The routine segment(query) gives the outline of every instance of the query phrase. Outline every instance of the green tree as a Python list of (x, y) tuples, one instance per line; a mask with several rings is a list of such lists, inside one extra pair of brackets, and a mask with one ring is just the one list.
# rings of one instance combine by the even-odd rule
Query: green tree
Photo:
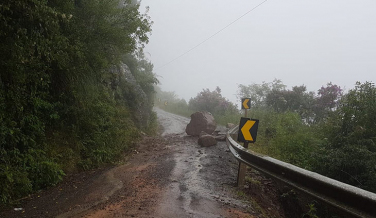
[(321, 136), (326, 138), (326, 143), (322, 145), (321, 149), (317, 151), (314, 161), (315, 170), (319, 172), (341, 181), (375, 192), (376, 182), (376, 147), (375, 143), (376, 127), (376, 88), (373, 83), (367, 82), (363, 83), (357, 82), (356, 87), (348, 92), (339, 102), (337, 110), (331, 114), (326, 123), (322, 127), (322, 131)]
[(278, 79), (274, 79), (273, 82), (265, 83), (267, 82), (262, 82), (262, 84), (256, 84), (254, 83), (250, 85), (247, 85), (239, 84), (238, 87), (237, 97), (240, 99), (242, 98), (246, 98), (250, 97), (252, 102), (252, 107), (255, 108), (264, 107), (266, 106), (265, 102), (267, 95), (273, 91), (277, 91), (276, 92), (284, 90), (287, 86), (282, 83), (282, 81)]
[(156, 92), (156, 96), (155, 101), (158, 101), (155, 103), (161, 103), (167, 102), (171, 103), (176, 102), (182, 100), (180, 99), (179, 99), (175, 92), (172, 92), (162, 91), (162, 89), (158, 86), (155, 87)]
[(335, 110), (343, 94), (343, 90), (339, 86), (335, 85), (330, 82), (325, 86), (327, 87), (321, 87), (318, 91), (318, 95), (315, 99), (313, 107), (313, 110), (315, 114), (314, 118), (314, 122), (319, 122), (327, 118), (331, 112)]
[(205, 89), (199, 93), (197, 95), (195, 98), (191, 98), (189, 102), (189, 106), (192, 110), (197, 111), (206, 111), (211, 113), (215, 115), (223, 115), (227, 113), (231, 113), (237, 111), (236, 106), (228, 100), (221, 95), (221, 90), (218, 86), (214, 91), (210, 91), (209, 89)]
[(307, 92), (306, 88), (303, 84), (302, 86), (295, 86), (290, 90), (272, 90), (266, 97), (265, 101), (267, 106), (272, 108), (278, 112), (284, 112), (289, 111), (298, 113), (305, 122), (309, 123), (313, 118), (313, 114), (312, 107), (314, 100), (314, 92)]
[[(150, 122), (138, 125), (135, 114), (138, 108), (132, 108), (131, 100), (143, 97), (142, 104), (148, 108), (146, 121), (156, 120), (152, 112), (153, 86), (157, 81), (152, 71), (153, 65), (142, 57), (142, 48), (148, 41), (148, 34), (151, 30), (151, 22), (148, 16), (139, 12), (139, 5), (131, 1), (107, 0), (79, 0), (75, 1), (61, 0), (4, 0), (0, 5), (0, 69), (0, 184), (0, 202), (8, 202), (34, 190), (55, 184), (61, 180), (65, 170), (79, 166), (83, 168), (95, 167), (115, 160), (137, 137), (138, 128), (147, 128)], [(135, 62), (131, 70), (137, 85), (130, 84), (125, 77), (118, 74), (118, 85), (113, 85), (115, 75), (110, 69), (114, 66), (122, 66), (121, 61)], [(139, 87), (143, 92), (135, 92), (133, 87)]]
[(46, 130), (59, 119), (58, 108), (60, 103), (50, 95), (51, 85), (51, 79), (54, 73), (53, 69), (56, 63), (65, 63), (69, 57), (67, 51), (69, 42), (67, 37), (62, 34), (60, 27), (64, 23), (68, 22), (68, 18), (58, 11), (48, 6), (46, 1), (12, 1), (4, 0), (0, 6), (0, 54), (0, 101), (0, 170), (0, 181), (1, 185), (0, 192), (0, 202), (9, 202), (12, 198), (19, 197), (33, 190), (55, 184), (60, 180), (64, 174), (59, 165), (46, 153)]

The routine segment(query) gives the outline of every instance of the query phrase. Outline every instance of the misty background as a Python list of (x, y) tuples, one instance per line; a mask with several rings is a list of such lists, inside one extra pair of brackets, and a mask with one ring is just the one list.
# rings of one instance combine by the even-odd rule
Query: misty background
[[(140, 10), (145, 12), (145, 7), (150, 6), (149, 14), (153, 23), (149, 44), (145, 48), (146, 57), (154, 64), (154, 71), (158, 76), (163, 91), (173, 91), (180, 97), (188, 100), (203, 89), (208, 87), (212, 92), (218, 85), (222, 90), (222, 95), (237, 104), (236, 95), (238, 84), (248, 85), (254, 83), (270, 82), (277, 78), (289, 87), (300, 85), (305, 85), (308, 91), (316, 91), (330, 81), (347, 90), (352, 89), (356, 81), (376, 81), (376, 0), (333, 0), (329, 1), (319, 0), (292, 0), (274, 1), (254, 0), (250, 1), (238, 0), (231, 1), (217, 0), (165, 0), (161, 1), (151, 0), (142, 0)], [(236, 20), (238, 20), (213, 37), (211, 36)], [(237, 19), (249, 11), (242, 19)], [(196, 45), (205, 42), (192, 50)]]

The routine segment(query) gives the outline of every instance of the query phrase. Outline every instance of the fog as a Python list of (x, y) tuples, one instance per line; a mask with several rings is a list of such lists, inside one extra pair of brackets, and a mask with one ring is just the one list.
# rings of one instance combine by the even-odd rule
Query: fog
[[(270, 82), (275, 78), (280, 79), (290, 88), (296, 85), (306, 85), (309, 91), (316, 91), (328, 82), (332, 82), (348, 90), (354, 87), (355, 81), (376, 81), (376, 0), (370, 0), (267, 0), (253, 0), (249, 1), (241, 0), (142, 0), (140, 10), (145, 11), (146, 5), (150, 7), (149, 14), (153, 23), (149, 44), (145, 48), (146, 56), (154, 65), (154, 71), (158, 76), (162, 90), (175, 92), (179, 97), (189, 100), (204, 88), (214, 90), (217, 85), (222, 89), (222, 95), (235, 103), (238, 84), (248, 85), (254, 83)], [(243, 14), (247, 14), (238, 20)], [(235, 22), (226, 28), (231, 22)], [(254, 8), (261, 3), (260, 7)]]

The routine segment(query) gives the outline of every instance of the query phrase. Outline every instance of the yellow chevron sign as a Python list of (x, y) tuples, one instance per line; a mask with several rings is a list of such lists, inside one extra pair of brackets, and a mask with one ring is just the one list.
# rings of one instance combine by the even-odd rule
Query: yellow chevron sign
[(241, 129), (241, 131), (245, 140), (248, 141), (254, 141), (252, 136), (250, 132), (250, 130), (256, 122), (257, 121), (249, 120), (248, 120)]
[(251, 105), (251, 99), (249, 98), (243, 98), (242, 101), (242, 109), (250, 109)]
[(242, 117), (240, 121), (238, 135), (238, 141), (241, 142), (248, 142), (253, 143), (256, 141), (258, 125), (259, 121), (260, 120), (247, 118)]

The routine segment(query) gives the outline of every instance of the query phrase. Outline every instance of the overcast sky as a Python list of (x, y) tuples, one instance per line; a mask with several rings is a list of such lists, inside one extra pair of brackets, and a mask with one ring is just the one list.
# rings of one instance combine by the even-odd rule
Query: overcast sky
[(254, 83), (270, 82), (275, 78), (280, 79), (290, 88), (296, 85), (306, 85), (309, 91), (316, 91), (328, 82), (332, 82), (348, 90), (353, 88), (356, 81), (376, 81), (376, 0), (269, 0), (193, 50), (165, 66), (165, 64), (178, 57), (202, 42), (264, 1), (258, 0), (142, 0), (140, 10), (144, 13), (146, 5), (150, 7), (149, 15), (154, 23), (150, 41), (145, 50), (147, 56), (154, 65), (154, 71), (159, 77), (163, 91), (174, 91), (180, 97), (188, 100), (206, 87), (213, 91), (217, 85), (222, 89), (222, 95), (235, 103), (238, 84), (248, 85)]

